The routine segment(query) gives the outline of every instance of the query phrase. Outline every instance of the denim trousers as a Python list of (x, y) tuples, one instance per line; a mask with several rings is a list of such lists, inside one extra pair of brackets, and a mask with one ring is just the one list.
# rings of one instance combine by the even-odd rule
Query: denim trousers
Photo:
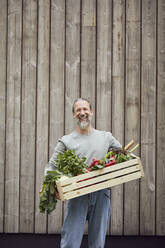
[(78, 248), (81, 246), (81, 242), (83, 237), (84, 229), (87, 220), (88, 222), (88, 248), (104, 248), (105, 241), (107, 228), (109, 223), (110, 215), (110, 198), (108, 189), (104, 189), (99, 191), (68, 200), (66, 204), (66, 209), (65, 214), (64, 221), (61, 234), (61, 248)]

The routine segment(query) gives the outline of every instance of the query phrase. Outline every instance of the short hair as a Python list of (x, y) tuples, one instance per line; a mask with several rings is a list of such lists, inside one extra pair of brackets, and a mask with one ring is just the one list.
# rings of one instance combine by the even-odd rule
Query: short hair
[(88, 102), (89, 106), (90, 106), (90, 110), (92, 110), (92, 106), (89, 100), (85, 98), (78, 98), (74, 100), (72, 107), (72, 113), (74, 113), (74, 106), (76, 103), (76, 102), (80, 101), (84, 101)]

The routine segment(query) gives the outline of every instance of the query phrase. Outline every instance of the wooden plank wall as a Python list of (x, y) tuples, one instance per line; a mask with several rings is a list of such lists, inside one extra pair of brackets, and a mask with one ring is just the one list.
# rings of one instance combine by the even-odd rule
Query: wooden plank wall
[[(107, 233), (113, 235), (165, 235), (165, 172), (164, 168), (165, 138), (165, 0), (159, 0), (0, 0), (0, 143), (0, 232), (13, 233), (60, 233), (64, 216), (65, 204), (58, 202), (56, 210), (49, 216), (40, 213), (38, 208), (39, 200), (39, 192), (43, 177), (44, 167), (52, 154), (57, 141), (61, 136), (72, 131), (74, 127), (74, 123), (71, 110), (74, 99), (82, 96), (91, 100), (95, 114), (93, 120), (94, 128), (110, 131), (123, 145), (134, 139), (140, 146), (136, 153), (141, 156), (145, 174), (145, 178), (111, 188), (111, 222)], [(87, 225), (85, 230), (87, 234)]]

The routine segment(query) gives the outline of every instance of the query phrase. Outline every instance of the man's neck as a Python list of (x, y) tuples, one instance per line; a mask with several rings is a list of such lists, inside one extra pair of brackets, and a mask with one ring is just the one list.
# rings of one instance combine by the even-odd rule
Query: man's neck
[(93, 129), (92, 125), (89, 125), (86, 129), (82, 129), (79, 127), (76, 128), (76, 132), (82, 134), (88, 134), (92, 132), (93, 130)]

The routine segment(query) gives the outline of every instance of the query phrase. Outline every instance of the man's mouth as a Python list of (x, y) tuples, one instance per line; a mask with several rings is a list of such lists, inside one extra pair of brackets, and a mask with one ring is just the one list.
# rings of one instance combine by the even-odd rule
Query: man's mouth
[(86, 129), (87, 127), (87, 125), (88, 127), (91, 121), (91, 119), (90, 115), (81, 115), (83, 116), (79, 115), (77, 117), (76, 115), (76, 119), (75, 117), (77, 123), (80, 127), (82, 129)]
[(88, 119), (87, 115), (86, 117), (79, 117), (79, 120), (82, 121), (87, 121)]

